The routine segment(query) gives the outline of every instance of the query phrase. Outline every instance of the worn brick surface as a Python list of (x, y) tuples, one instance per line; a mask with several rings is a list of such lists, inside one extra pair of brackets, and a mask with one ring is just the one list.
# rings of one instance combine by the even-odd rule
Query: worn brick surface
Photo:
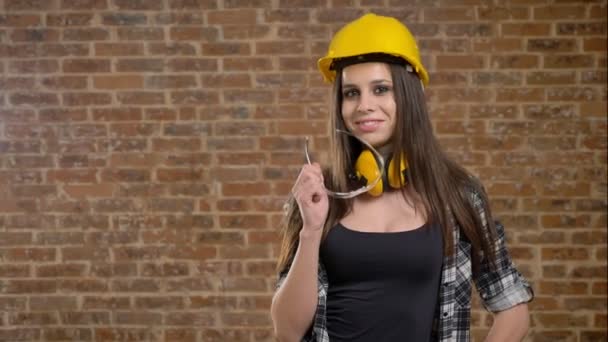
[[(531, 304), (532, 330), (525, 341), (606, 341), (607, 291), (607, 111), (606, 0), (407, 1), (395, 0), (247, 0), (0, 0), (0, 340), (36, 341), (271, 341), (270, 307), (282, 204), (303, 162), (303, 137), (308, 134), (315, 159), (327, 164), (329, 87), (323, 83), (314, 62), (324, 53), (331, 35), (344, 23), (368, 11), (395, 16), (406, 22), (417, 38), (431, 78), (427, 93), (435, 131), (448, 153), (482, 179), (491, 197), (494, 212), (505, 224), (514, 260), (534, 285), (537, 299)], [(474, 341), (481, 341), (493, 319), (475, 298), (472, 321)]]

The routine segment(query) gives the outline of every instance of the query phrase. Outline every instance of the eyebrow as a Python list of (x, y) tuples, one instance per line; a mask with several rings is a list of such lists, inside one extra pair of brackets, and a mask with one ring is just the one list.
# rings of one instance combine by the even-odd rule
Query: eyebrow
[[(389, 83), (393, 83), (389, 80), (385, 79), (378, 79), (370, 81), (370, 84), (375, 85), (373, 84)], [(341, 86), (344, 88), (357, 87), (357, 85), (348, 83)]]

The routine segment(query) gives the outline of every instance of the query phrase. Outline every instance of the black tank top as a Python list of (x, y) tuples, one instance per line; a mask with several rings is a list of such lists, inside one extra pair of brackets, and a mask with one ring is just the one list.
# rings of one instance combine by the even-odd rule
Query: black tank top
[(415, 342), (426, 342), (430, 340), (434, 314), (436, 306), (443, 258), (441, 228), (436, 225), (426, 225), (414, 230), (390, 233), (376, 233), (353, 231), (339, 224), (330, 230), (320, 249), (320, 257), (327, 271), (329, 283), (327, 306), (327, 326), (331, 342), (347, 341), (352, 342), (410, 341)]

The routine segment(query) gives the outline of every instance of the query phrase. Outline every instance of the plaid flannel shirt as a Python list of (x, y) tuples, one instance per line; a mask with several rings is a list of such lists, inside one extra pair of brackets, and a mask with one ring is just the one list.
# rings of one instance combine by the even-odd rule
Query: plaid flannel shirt
[[(491, 269), (488, 263), (483, 261), (477, 276), (473, 277), (471, 259), (471, 244), (461, 237), (460, 228), (454, 224), (453, 236), (455, 244), (454, 254), (444, 257), (439, 292), (439, 303), (434, 317), (432, 341), (447, 342), (470, 341), (471, 279), (474, 282), (486, 309), (492, 312), (499, 312), (510, 308), (518, 304), (531, 301), (534, 295), (531, 286), (517, 270), (514, 265), (506, 247), (504, 228), (500, 223), (496, 222), (497, 238), (495, 242), (496, 260), (496, 269)], [(326, 307), (329, 282), (324, 266), (319, 261), (318, 272), (318, 303), (312, 326), (303, 338), (301, 342), (330, 342), (326, 324)], [(481, 204), (481, 197), (477, 194), (473, 194), (473, 202), (479, 213), (484, 227), (487, 227), (486, 215)], [(277, 288), (282, 284), (286, 277), (288, 270), (284, 270), (279, 276)]]

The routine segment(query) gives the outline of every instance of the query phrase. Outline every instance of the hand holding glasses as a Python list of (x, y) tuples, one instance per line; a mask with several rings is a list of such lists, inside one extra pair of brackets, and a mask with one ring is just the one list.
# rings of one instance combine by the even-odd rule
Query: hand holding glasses
[[(348, 135), (358, 140), (368, 148), (374, 155), (378, 161), (379, 167), (380, 172), (377, 172), (376, 178), (368, 183), (367, 185), (355, 190), (347, 192), (339, 192), (326, 189), (325, 190), (328, 195), (335, 198), (339, 198), (346, 199), (355, 197), (368, 191), (375, 187), (378, 182), (382, 179), (384, 170), (385, 161), (381, 154), (370, 144), (362, 139), (347, 131), (336, 129), (336, 133), (340, 133)], [(312, 164), (310, 158), (308, 151), (308, 137), (306, 137), (304, 146), (306, 159), (308, 164)]]

